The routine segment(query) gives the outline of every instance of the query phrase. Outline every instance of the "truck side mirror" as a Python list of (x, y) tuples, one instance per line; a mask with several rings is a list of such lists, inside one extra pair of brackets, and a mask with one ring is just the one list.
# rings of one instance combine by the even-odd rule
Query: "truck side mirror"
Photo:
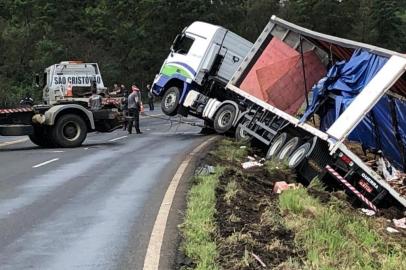
[(35, 86), (38, 87), (39, 87), (40, 83), (40, 81), (39, 74), (36, 74), (35, 77)]
[(177, 46), (178, 43), (181, 37), (182, 36), (178, 34), (175, 38), (170, 48), (171, 54), (173, 54), (176, 46)]

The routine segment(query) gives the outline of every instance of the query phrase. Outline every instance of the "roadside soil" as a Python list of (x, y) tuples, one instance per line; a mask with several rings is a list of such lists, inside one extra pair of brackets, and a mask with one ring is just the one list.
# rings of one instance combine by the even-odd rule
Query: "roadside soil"
[(215, 219), (218, 229), (216, 238), (219, 254), (219, 264), (222, 269), (284, 269), (284, 263), (293, 258), (304, 256), (304, 251), (296, 246), (294, 242), (294, 233), (285, 227), (278, 210), (278, 195), (272, 193), (274, 182), (283, 180), (292, 183), (295, 175), (286, 175), (286, 171), (277, 170), (270, 172), (264, 167), (256, 167), (242, 171), (240, 162), (226, 162), (209, 153), (204, 162), (208, 164), (221, 164), (227, 167), (219, 179), (219, 184), (216, 190), (216, 212)]
[[(216, 243), (218, 254), (217, 261), (220, 269), (240, 270), (249, 269), (303, 269), (307, 256), (306, 251), (295, 242), (295, 233), (286, 226), (286, 217), (279, 209), (279, 195), (272, 193), (275, 182), (284, 181), (288, 183), (295, 183), (295, 175), (292, 171), (277, 164), (265, 165), (244, 170), (241, 165), (242, 161), (235, 157), (228, 158), (220, 157), (210, 151), (200, 162), (200, 166), (221, 166), (225, 168), (220, 177), (216, 190), (215, 221), (217, 229), (212, 235)], [(347, 199), (343, 192), (329, 192), (308, 186), (307, 193), (316, 198), (323, 204), (327, 204), (338, 199), (343, 202)], [(382, 218), (382, 232), (387, 226), (391, 226), (391, 219), (404, 217), (404, 213), (395, 208), (391, 208), (378, 212), (376, 216)], [(197, 266), (193, 261), (180, 253), (178, 257), (177, 269), (193, 269)], [(251, 149), (248, 154), (258, 159), (259, 151)], [(405, 236), (402, 230), (398, 237)], [(361, 211), (358, 209), (353, 209), (349, 211)], [(347, 207), (351, 208), (349, 202)]]
[[(256, 176), (259, 178), (251, 177), (246, 177), (232, 169), (228, 169), (220, 179), (220, 182), (216, 192), (218, 200), (216, 206), (217, 213), (216, 218), (218, 226), (220, 254), (219, 259), (220, 265), (225, 269), (257, 269), (266, 267), (268, 269), (280, 266), (290, 258), (302, 256), (304, 252), (295, 246), (293, 232), (287, 229), (278, 219), (276, 212), (278, 196), (271, 193), (273, 185), (265, 176), (266, 172)], [(229, 201), (225, 199), (227, 193), (226, 188), (231, 179), (237, 183), (238, 189), (236, 196)], [(269, 210), (274, 211), (271, 218), (274, 219), (271, 223), (265, 221), (265, 216)], [(268, 209), (274, 207), (275, 209)]]

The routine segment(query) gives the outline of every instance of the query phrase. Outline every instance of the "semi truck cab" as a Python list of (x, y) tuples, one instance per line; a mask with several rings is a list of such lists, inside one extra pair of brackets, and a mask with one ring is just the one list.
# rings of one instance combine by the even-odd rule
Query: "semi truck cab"
[(252, 43), (222, 27), (202, 22), (194, 22), (190, 26), (185, 28), (174, 40), (168, 56), (165, 60), (159, 72), (156, 76), (152, 86), (152, 90), (155, 95), (163, 97), (161, 106), (164, 113), (168, 115), (175, 115), (180, 112), (186, 116), (190, 111), (182, 105), (191, 89), (201, 94), (202, 93), (209, 97), (219, 98), (224, 90), (224, 87), (230, 79), (251, 47)]

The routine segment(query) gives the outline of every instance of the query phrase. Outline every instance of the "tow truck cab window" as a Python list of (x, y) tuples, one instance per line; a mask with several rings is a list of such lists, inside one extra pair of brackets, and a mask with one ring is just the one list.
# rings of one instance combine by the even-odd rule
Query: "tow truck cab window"
[(78, 74), (95, 75), (97, 74), (96, 67), (95, 65), (87, 64), (74, 64), (70, 65), (62, 64), (60, 65), (56, 65), (55, 71), (56, 75), (73, 75)]
[(182, 36), (176, 40), (173, 46), (173, 51), (176, 53), (185, 55), (188, 53), (194, 42), (194, 39), (185, 35)]

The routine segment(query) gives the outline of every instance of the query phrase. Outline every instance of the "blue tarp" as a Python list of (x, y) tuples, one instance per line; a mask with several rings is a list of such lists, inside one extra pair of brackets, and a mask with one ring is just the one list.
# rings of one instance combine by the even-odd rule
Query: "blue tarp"
[[(321, 80), (312, 88), (313, 96), (312, 101), (301, 120), (304, 121), (312, 115), (316, 110), (321, 118), (320, 129), (324, 131), (328, 129), (344, 110), (350, 105), (352, 101), (364, 88), (368, 83), (384, 65), (388, 59), (362, 50), (356, 50), (350, 60), (336, 63), (329, 71), (326, 77)], [(381, 150), (386, 158), (388, 158), (398, 169), (403, 169), (403, 145), (406, 145), (406, 101), (384, 95), (368, 114), (352, 132), (348, 137), (349, 140), (357, 141), (361, 143), (364, 149)], [(329, 95), (334, 97), (334, 103), (327, 100)]]

